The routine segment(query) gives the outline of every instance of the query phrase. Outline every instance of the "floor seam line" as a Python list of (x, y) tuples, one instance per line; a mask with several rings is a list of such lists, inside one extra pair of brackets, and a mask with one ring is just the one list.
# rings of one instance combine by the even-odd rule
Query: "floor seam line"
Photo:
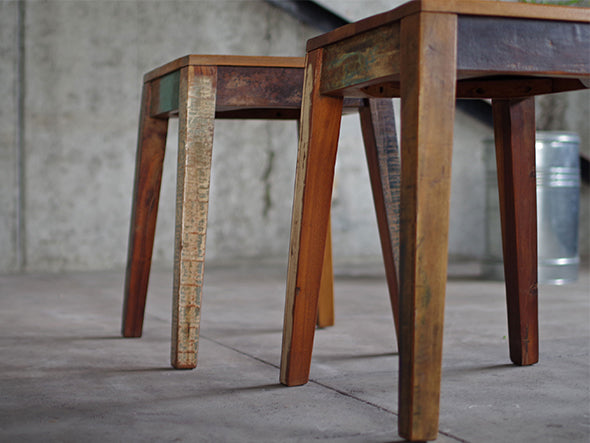
[[(313, 379), (309, 379), (309, 383), (312, 383), (337, 393), (341, 395), (360, 402), (373, 407), (382, 411), (393, 415), (399, 418), (399, 414), (386, 408), (343, 391)], [(200, 333), (200, 339), (205, 339), (216, 344), (262, 363), (280, 370), (280, 366), (272, 363), (226, 344), (206, 336)], [(461, 443), (471, 443), (468, 441), (460, 438), (444, 431), (438, 431), (438, 433)]]
[(200, 334), (200, 339), (205, 339), (225, 348), (229, 349), (242, 355), (248, 357), (272, 367), (277, 368), (275, 369), (280, 369), (280, 366), (276, 365), (272, 363), (250, 354), (233, 347), (225, 344), (219, 341), (203, 335), (204, 334)]

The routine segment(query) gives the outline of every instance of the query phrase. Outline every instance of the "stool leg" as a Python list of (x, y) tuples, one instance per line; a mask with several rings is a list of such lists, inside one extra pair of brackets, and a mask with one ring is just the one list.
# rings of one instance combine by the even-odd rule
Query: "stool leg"
[(189, 66), (181, 70), (179, 92), (179, 138), (177, 184), (174, 274), (173, 281), (173, 313), (171, 363), (176, 369), (196, 368), (205, 249), (211, 162), (216, 99), (216, 69), (212, 67)]
[(450, 189), (456, 78), (456, 35), (457, 17), (449, 14), (418, 13), (402, 20), (401, 31), (402, 167), (400, 241), (400, 319), (399, 432), (402, 437), (414, 441), (432, 440), (437, 439), (441, 373), (444, 306), (447, 264)]
[(524, 99), (502, 100), (493, 100), (493, 109), (501, 219), (509, 333), (510, 358), (516, 365), (529, 365), (538, 362), (537, 253), (536, 187), (535, 164), (535, 132), (534, 97)]
[(361, 124), (379, 230), (386, 275), (396, 331), (399, 331), (399, 315), (398, 282), (396, 265), (399, 261), (399, 209), (400, 187), (400, 162), (395, 125), (395, 120), (393, 107), (391, 99), (372, 99), (367, 101), (360, 111)]
[(126, 337), (138, 337), (142, 336), (142, 330), (154, 239), (164, 156), (168, 123), (168, 119), (158, 119), (150, 117), (150, 109), (152, 89), (151, 83), (145, 83), (143, 87), (133, 194), (124, 297), (122, 328), (122, 335)]
[[(320, 285), (318, 300), (318, 308), (317, 327), (321, 328), (333, 326), (335, 322), (334, 305), (334, 282), (333, 273), (332, 250), (331, 222), (329, 219), (328, 224), (328, 230), (326, 240), (325, 250)], [(300, 123), (298, 120), (297, 125), (300, 131)]]
[(281, 383), (291, 386), (304, 384), (308, 381), (318, 305), (318, 297), (330, 209), (334, 171), (343, 100), (340, 98), (321, 96), (319, 92), (322, 50), (309, 53), (306, 60), (301, 118), (301, 124), (292, 219), (292, 226), (288, 272), (280, 379)]
[(326, 239), (325, 250), (320, 285), (318, 301), (318, 311), (317, 326), (321, 328), (332, 326), (334, 325), (334, 294), (333, 274), (332, 251), (331, 228), (331, 222), (328, 218), (328, 229)]

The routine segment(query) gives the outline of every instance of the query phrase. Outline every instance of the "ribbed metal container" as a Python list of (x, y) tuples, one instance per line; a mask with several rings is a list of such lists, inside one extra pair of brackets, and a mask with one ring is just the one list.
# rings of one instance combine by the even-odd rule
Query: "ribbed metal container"
[[(538, 275), (539, 283), (543, 283), (560, 285), (577, 280), (579, 267), (578, 236), (580, 187), (579, 140), (578, 134), (550, 131), (538, 131), (536, 137), (537, 215), (538, 241)], [(501, 230), (497, 182), (494, 139), (486, 139), (484, 152), (486, 168), (486, 256), (482, 267), (483, 275), (487, 278), (503, 281), (504, 275), (502, 253)]]

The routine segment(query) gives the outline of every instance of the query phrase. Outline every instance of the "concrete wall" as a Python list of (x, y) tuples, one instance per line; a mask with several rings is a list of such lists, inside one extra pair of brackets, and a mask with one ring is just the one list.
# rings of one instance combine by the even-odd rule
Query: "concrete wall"
[[(305, 41), (313, 32), (279, 10), (261, 1), (103, 1), (99, 2), (52, 0), (24, 2), (24, 55), (25, 59), (24, 92), (24, 209), (21, 220), (25, 233), (25, 270), (91, 269), (121, 267), (125, 261), (142, 75), (147, 71), (177, 57), (190, 53), (270, 55), (302, 55)], [(293, 178), (297, 134), (295, 124), (252, 122), (219, 122), (216, 129), (215, 164), (211, 206), (209, 256), (213, 259), (229, 256), (284, 255), (284, 246), (277, 240), (287, 236)], [(9, 161), (3, 161), (1, 219), (2, 245), (2, 271), (15, 269), (14, 225), (15, 165), (14, 158), (16, 122), (2, 118), (2, 158), (9, 156)], [(167, 155), (155, 254), (156, 261), (170, 266), (174, 212), (176, 126), (173, 122)], [(13, 101), (16, 63), (17, 1), (2, 1), (2, 31), (10, 38), (2, 38), (3, 87)], [(265, 166), (271, 150), (277, 150), (272, 168), (267, 178), (272, 205), (263, 219)], [(15, 115), (16, 102), (2, 107), (7, 116)]]
[[(71, 0), (0, 0), (0, 48), (3, 104), (0, 117), (0, 273), (21, 269), (48, 271), (123, 268), (126, 256), (141, 82), (144, 72), (187, 53), (303, 56), (306, 39), (318, 33), (263, 1), (197, 1), (105, 0), (98, 2)], [(286, 263), (296, 152), (296, 126), (294, 122), (216, 121), (207, 252), (208, 260), (222, 262), (264, 257)], [(334, 252), (337, 263), (379, 262), (380, 251), (358, 116), (348, 116), (343, 119), (333, 213)], [(452, 257), (481, 258), (484, 252), (485, 187), (482, 139), (491, 135), (491, 130), (459, 112), (456, 119), (451, 210), (450, 253)], [(170, 126), (154, 255), (155, 265), (172, 266), (177, 125), (173, 120)], [(358, 2), (367, 14), (395, 6), (387, 2)], [(19, 57), (23, 57), (25, 71), (19, 78)], [(19, 186), (19, 160), (22, 156), (22, 186)], [(20, 225), (23, 245), (19, 250), (17, 233)], [(23, 106), (20, 124), (18, 119), (19, 99)], [(19, 191), (23, 197), (19, 214)]]
[(17, 149), (18, 139), (18, 32), (18, 4), (14, 1), (8, 2), (2, 1), (0, 5), (0, 79), (0, 94), (3, 104), (0, 108), (0, 272), (12, 271), (17, 269), (18, 265), (17, 250), (17, 199), (18, 179), (17, 175), (18, 167)]

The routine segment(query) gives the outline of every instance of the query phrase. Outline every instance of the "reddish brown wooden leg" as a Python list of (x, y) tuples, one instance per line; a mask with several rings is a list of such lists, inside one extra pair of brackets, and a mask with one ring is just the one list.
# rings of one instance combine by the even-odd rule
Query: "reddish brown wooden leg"
[(280, 382), (290, 386), (303, 384), (308, 382), (318, 305), (318, 297), (330, 209), (334, 171), (343, 100), (339, 98), (321, 96), (319, 92), (322, 51), (318, 50), (308, 54), (306, 63), (302, 104), (301, 121), (293, 212), (286, 299)]
[[(318, 300), (318, 306), (317, 327), (321, 328), (333, 326), (335, 322), (334, 305), (334, 282), (332, 252), (331, 223), (329, 219), (328, 224), (328, 229), (325, 248), (324, 259), (322, 267), (322, 272)], [(297, 122), (299, 132), (301, 128), (300, 121)]]
[(379, 230), (386, 275), (396, 331), (399, 331), (399, 315), (398, 282), (396, 265), (399, 261), (399, 206), (400, 184), (400, 162), (393, 107), (391, 99), (372, 99), (366, 101), (366, 105), (360, 110), (361, 124)]
[(158, 119), (150, 117), (151, 89), (151, 83), (145, 83), (143, 89), (137, 151), (134, 187), (132, 205), (125, 287), (122, 326), (122, 334), (126, 337), (138, 337), (142, 336), (142, 330), (154, 239), (161, 181), (168, 123), (168, 119)]
[(441, 374), (444, 307), (446, 283), (452, 148), (456, 77), (456, 35), (457, 17), (450, 14), (419, 13), (403, 19), (401, 25), (402, 173), (400, 234), (400, 319), (399, 432), (402, 437), (414, 441), (432, 440), (437, 439)]
[(510, 357), (516, 365), (529, 365), (538, 362), (537, 253), (536, 188), (535, 163), (535, 133), (534, 98), (507, 100), (493, 100), (493, 109), (501, 219), (508, 316)]
[(173, 285), (173, 312), (171, 362), (174, 367), (180, 369), (196, 368), (205, 252), (210, 177), (216, 98), (216, 67), (189, 66), (181, 70), (179, 92), (179, 147), (178, 152), (175, 250)]

